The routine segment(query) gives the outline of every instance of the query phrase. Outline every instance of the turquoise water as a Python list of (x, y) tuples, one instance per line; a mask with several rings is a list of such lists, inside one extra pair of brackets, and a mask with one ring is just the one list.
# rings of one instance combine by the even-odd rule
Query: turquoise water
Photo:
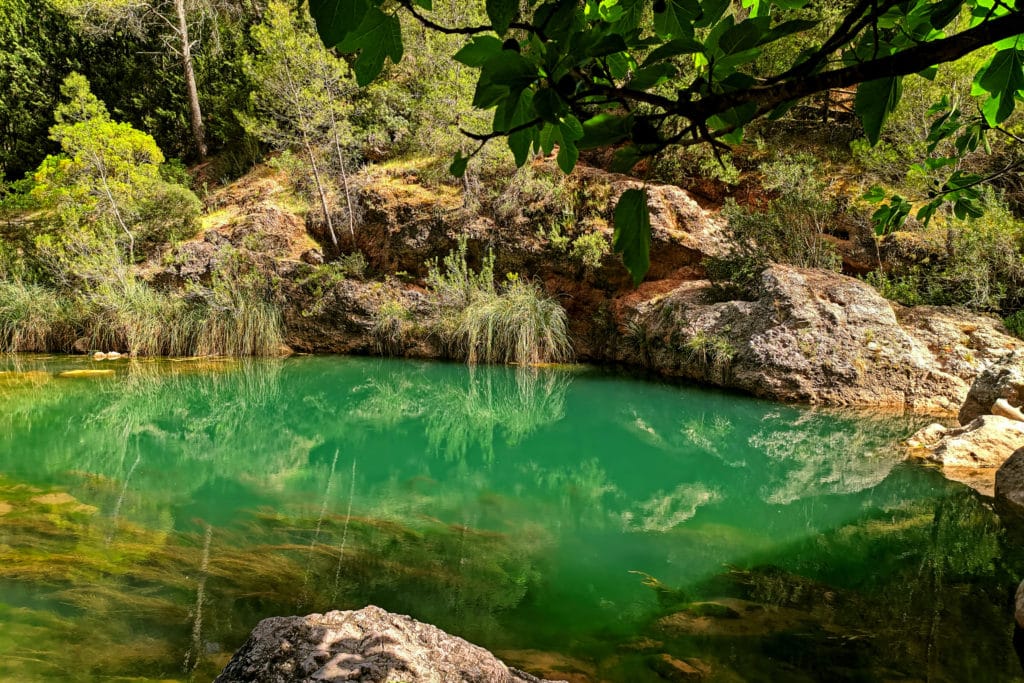
[[(586, 369), (517, 370), (370, 359), (319, 357), (245, 363), (226, 361), (93, 361), (61, 357), (7, 359), (0, 385), (0, 673), (3, 680), (210, 680), (261, 617), (359, 607), (372, 603), (434, 624), (493, 650), (522, 669), (575, 681), (659, 681), (673, 675), (667, 662), (686, 660), (716, 680), (1021, 680), (1021, 670), (1013, 650), (1011, 597), (1022, 562), (986, 501), (931, 469), (901, 463), (898, 442), (928, 419), (815, 411), (710, 391), (638, 381)], [(112, 376), (59, 377), (71, 369), (113, 369)]]

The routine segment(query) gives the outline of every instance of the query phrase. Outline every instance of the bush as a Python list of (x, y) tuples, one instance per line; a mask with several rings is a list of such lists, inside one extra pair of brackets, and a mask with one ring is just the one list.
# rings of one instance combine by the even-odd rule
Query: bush
[(464, 338), (468, 362), (532, 364), (564, 361), (571, 356), (565, 311), (557, 302), (546, 296), (536, 285), (513, 279), (499, 295), (478, 298), (463, 311), (458, 329), (458, 334)]
[(958, 305), (977, 310), (1006, 312), (1020, 308), (1024, 301), (1024, 221), (1017, 219), (993, 195), (988, 194), (984, 216), (964, 222), (948, 218), (945, 226), (941, 226), (941, 218), (936, 218), (923, 240), (936, 246), (925, 262), (892, 265), (886, 273), (873, 272), (866, 279), (885, 297), (907, 305)]
[(446, 352), (451, 356), (465, 358), (468, 362), (507, 363), (526, 364), (565, 360), (571, 355), (565, 312), (557, 302), (545, 296), (537, 286), (512, 276), (501, 292), (495, 287), (493, 278), (494, 256), (489, 253), (484, 259), (479, 271), (475, 271), (467, 264), (467, 247), (465, 239), (460, 239), (456, 248), (440, 264), (435, 260), (429, 269), (427, 282), (435, 308), (434, 329)]
[(23, 352), (44, 352), (50, 350), (51, 345), (67, 325), (66, 311), (52, 291), (38, 285), (24, 283), (19, 281), (0, 282), (0, 352), (8, 353)]
[(573, 240), (569, 253), (570, 257), (582, 263), (584, 267), (592, 270), (600, 267), (603, 258), (611, 252), (610, 245), (604, 234), (598, 231), (582, 234)]
[(741, 293), (748, 294), (759, 273), (770, 263), (777, 263), (839, 271), (842, 264), (835, 246), (825, 238), (842, 209), (838, 202), (828, 197), (828, 187), (819, 177), (822, 173), (814, 159), (805, 154), (761, 165), (764, 188), (778, 194), (763, 210), (741, 207), (732, 199), (727, 200), (722, 212), (734, 237), (733, 250), (725, 257), (706, 259), (705, 266), (711, 279), (719, 282), (725, 277)]
[(1020, 339), (1024, 339), (1024, 310), (1018, 310), (1004, 319), (1004, 324), (1009, 332)]
[(399, 301), (389, 300), (377, 309), (372, 316), (371, 335), (374, 340), (378, 352), (387, 355), (398, 355), (403, 349), (407, 331), (407, 324), (411, 317), (410, 313)]

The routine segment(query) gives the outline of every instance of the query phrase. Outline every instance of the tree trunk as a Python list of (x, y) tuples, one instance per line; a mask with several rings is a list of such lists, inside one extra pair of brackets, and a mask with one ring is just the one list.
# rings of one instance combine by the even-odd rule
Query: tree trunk
[(303, 144), (309, 159), (317, 188), (322, 208), (332, 242), (337, 251), (338, 245), (336, 235), (333, 227), (333, 223), (327, 201), (326, 194), (313, 149), (304, 131), (302, 135)]
[(181, 50), (181, 56), (188, 95), (192, 134), (199, 156), (200, 160), (205, 160), (208, 151), (205, 139), (205, 133), (192, 59), (191, 46), (188, 30), (184, 0), (173, 0), (179, 26), (178, 33), (182, 43)]

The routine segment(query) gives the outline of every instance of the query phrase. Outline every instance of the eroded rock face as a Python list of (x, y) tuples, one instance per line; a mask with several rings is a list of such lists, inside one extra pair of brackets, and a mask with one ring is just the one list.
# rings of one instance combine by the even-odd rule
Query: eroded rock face
[[(962, 376), (950, 371), (922, 339), (901, 325), (891, 304), (866, 283), (831, 272), (777, 265), (765, 269), (755, 301), (708, 302), (713, 290), (706, 281), (687, 282), (660, 297), (640, 302), (624, 311), (626, 338), (621, 350), (623, 361), (648, 365), (664, 373), (740, 389), (766, 398), (842, 406), (868, 406), (902, 408), (946, 413), (956, 411), (969, 389)], [(999, 343), (1014, 344), (1010, 338), (1002, 334)]]
[(361, 683), (389, 683), (395, 681), (410, 683), (545, 683), (532, 675), (507, 667), (490, 652), (432, 626), (402, 615), (395, 615), (373, 605), (357, 611), (335, 611), (298, 617), (273, 617), (260, 622), (217, 679), (215, 683), (337, 683), (353, 681)]
[(984, 369), (973, 382), (957, 417), (961, 424), (966, 424), (981, 415), (989, 414), (994, 403), (999, 399), (1005, 399), (1012, 407), (1020, 407), (1024, 402), (1024, 351), (1019, 350), (1006, 354)]
[[(1018, 449), (1004, 462), (997, 472), (995, 478), (995, 494), (997, 504), (1002, 512), (1007, 512), (1024, 520), (1024, 449)], [(1019, 590), (1017, 595), (1018, 615), (1018, 620), (1020, 623), (1023, 594)]]

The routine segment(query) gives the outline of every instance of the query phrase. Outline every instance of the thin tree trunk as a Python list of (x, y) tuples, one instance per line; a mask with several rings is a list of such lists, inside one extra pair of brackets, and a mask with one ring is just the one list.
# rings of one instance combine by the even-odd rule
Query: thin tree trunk
[(308, 156), (324, 214), (333, 245), (337, 250), (338, 244), (332, 221), (322, 180), (313, 149), (308, 140), (307, 134), (303, 131), (302, 136), (303, 144)]
[(332, 129), (336, 154), (338, 159), (346, 201), (346, 208), (348, 216), (348, 221), (353, 248), (355, 247), (354, 223), (354, 213), (344, 156), (341, 149), (335, 116), (332, 110), (331, 115)]
[(184, 0), (174, 0), (174, 6), (178, 21), (178, 33), (182, 43), (181, 50), (181, 56), (189, 102), (192, 135), (201, 161), (205, 160), (208, 151), (205, 139), (205, 133), (194, 70)]
[(124, 221), (117, 204), (113, 196), (108, 183), (105, 167), (99, 159), (94, 158), (94, 163), (99, 171), (103, 189), (117, 222), (127, 236), (129, 240), (130, 264), (134, 264), (134, 237)]

